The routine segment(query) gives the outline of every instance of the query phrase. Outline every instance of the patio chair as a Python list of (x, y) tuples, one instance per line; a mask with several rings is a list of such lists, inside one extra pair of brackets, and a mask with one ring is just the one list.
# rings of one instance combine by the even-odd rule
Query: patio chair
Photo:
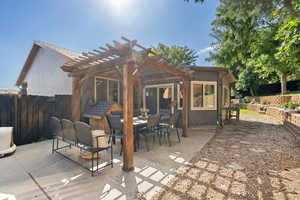
[[(100, 137), (106, 137), (106, 135), (98, 135), (93, 133), (97, 131), (98, 130), (93, 131), (89, 125), (83, 122), (78, 121), (74, 123), (77, 139), (78, 145), (80, 149), (85, 151), (91, 153), (92, 157), (91, 159), (92, 165), (91, 169), (87, 168), (92, 174), (93, 177), (94, 173), (94, 172), (98, 172), (98, 170), (110, 165), (113, 167), (113, 152), (112, 145), (108, 146), (110, 145), (101, 146), (98, 139)], [(99, 152), (104, 151), (104, 150), (109, 151), (107, 150), (111, 149), (111, 160), (107, 164), (100, 168), (99, 167)], [(97, 166), (95, 170), (94, 167), (94, 154), (96, 154), (96, 162)], [(94, 142), (94, 137), (95, 139), (96, 142)]]
[(62, 125), (63, 135), (63, 141), (69, 144), (70, 148), (71, 148), (72, 145), (76, 146), (77, 142), (76, 131), (75, 131), (73, 122), (67, 119), (62, 119), (61, 121)]
[(158, 115), (151, 115), (148, 120), (147, 127), (141, 129), (139, 135), (143, 136), (145, 138), (145, 142), (147, 150), (148, 152), (149, 150), (149, 146), (148, 137), (153, 137), (153, 144), (155, 141), (155, 136), (158, 136), (160, 145), (161, 143), (160, 131), (158, 127), (159, 123), (160, 116)]
[(54, 153), (55, 149), (55, 139), (56, 141), (56, 149), (60, 148), (59, 147), (59, 140), (63, 140), (63, 134), (61, 121), (56, 117), (51, 117), (50, 120), (50, 128), (53, 136), (52, 149), (52, 154)]
[(113, 143), (110, 140), (118, 139), (119, 137), (121, 145), (120, 155), (122, 155), (123, 147), (123, 142), (125, 135), (123, 133), (123, 125), (121, 121), (121, 116), (119, 115), (107, 115), (107, 119), (110, 129), (110, 135), (109, 142)]
[(113, 111), (112, 110), (111, 115), (119, 115), (122, 119), (123, 115), (123, 111)]
[(165, 139), (166, 138), (167, 138), (169, 145), (170, 146), (171, 146), (171, 142), (170, 138), (171, 130), (174, 129), (176, 130), (177, 136), (179, 142), (180, 144), (181, 140), (179, 132), (179, 112), (174, 112), (176, 113), (172, 114), (169, 120), (169, 123), (160, 123), (160, 130)]

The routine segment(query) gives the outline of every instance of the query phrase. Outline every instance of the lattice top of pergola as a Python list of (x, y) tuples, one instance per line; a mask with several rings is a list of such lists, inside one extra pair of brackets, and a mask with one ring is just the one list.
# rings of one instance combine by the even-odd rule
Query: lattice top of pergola
[(155, 54), (150, 48), (146, 48), (139, 44), (138, 44), (136, 40), (130, 40), (124, 37), (120, 37), (124, 42), (113, 41), (113, 45), (106, 44), (106, 46), (95, 49), (92, 52), (82, 53), (82, 55), (67, 63), (62, 66), (62, 69), (67, 72), (69, 72), (69, 76), (76, 77), (80, 77), (83, 81), (90, 77), (99, 74), (109, 77), (119, 79), (122, 73), (122, 65), (123, 65), (129, 62), (135, 62), (135, 70), (133, 73), (139, 72), (141, 77), (157, 73), (154, 71), (159, 71), (159, 73), (166, 73), (171, 74), (178, 77), (182, 79), (189, 79), (189, 74), (193, 72), (190, 68), (186, 68), (181, 66), (175, 65), (163, 58)]

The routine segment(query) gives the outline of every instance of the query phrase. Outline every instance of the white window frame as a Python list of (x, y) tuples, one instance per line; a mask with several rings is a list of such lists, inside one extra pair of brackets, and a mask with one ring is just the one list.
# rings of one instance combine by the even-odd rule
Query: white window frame
[(96, 79), (99, 78), (107, 81), (107, 89), (106, 87), (107, 91), (106, 98), (107, 100), (109, 96), (109, 81), (114, 81), (118, 82), (118, 101), (115, 103), (120, 103), (120, 81), (115, 79), (104, 78), (100, 76), (95, 76), (94, 79), (94, 100), (96, 103), (97, 99), (97, 84)]
[[(191, 110), (217, 110), (217, 95), (218, 97), (217, 90), (217, 82), (215, 81), (191, 81)], [(194, 107), (194, 84), (203, 84), (203, 97), (205, 93), (205, 85), (214, 85), (215, 99), (215, 103), (214, 107), (210, 108), (212, 107)], [(203, 105), (205, 105), (204, 101), (203, 103)], [(204, 98), (202, 99), (204, 100)]]

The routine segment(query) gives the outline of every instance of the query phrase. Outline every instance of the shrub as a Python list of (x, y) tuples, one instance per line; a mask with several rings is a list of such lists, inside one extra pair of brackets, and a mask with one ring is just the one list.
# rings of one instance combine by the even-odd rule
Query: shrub
[(299, 104), (291, 102), (291, 101), (287, 102), (282, 105), (283, 108), (294, 109), (299, 106)]
[(247, 97), (242, 98), (240, 99), (240, 103), (250, 103), (250, 99)]

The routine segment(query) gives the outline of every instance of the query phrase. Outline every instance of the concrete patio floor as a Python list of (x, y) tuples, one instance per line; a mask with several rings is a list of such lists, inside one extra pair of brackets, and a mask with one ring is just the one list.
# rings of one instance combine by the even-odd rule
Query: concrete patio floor
[[(57, 154), (51, 154), (52, 140), (20, 146), (14, 155), (0, 159), (0, 200), (26, 199), (30, 200), (37, 199), (92, 199), (115, 200), (125, 199), (130, 200), (137, 199), (137, 197), (149, 199), (154, 195), (173, 178), (178, 167), (187, 163), (196, 153), (200, 151), (203, 147), (214, 135), (216, 131), (190, 131), (190, 137), (186, 138), (182, 138), (181, 144), (175, 143), (170, 147), (166, 144), (162, 146), (154, 145), (150, 152), (147, 152), (143, 149), (135, 154), (135, 171), (128, 173), (122, 171), (122, 157), (119, 156), (119, 149), (114, 148), (114, 168), (108, 167), (92, 178), (89, 172), (81, 167)], [(173, 138), (174, 142), (177, 139)]]

